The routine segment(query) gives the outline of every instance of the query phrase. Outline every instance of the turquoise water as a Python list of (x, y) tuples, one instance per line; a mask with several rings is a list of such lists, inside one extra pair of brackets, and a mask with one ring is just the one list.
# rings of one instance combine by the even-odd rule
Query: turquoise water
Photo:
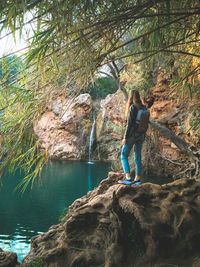
[(23, 177), (18, 170), (12, 175), (6, 175), (5, 173), (2, 180), (3, 184), (0, 188), (0, 248), (9, 251), (17, 252), (19, 262), (22, 261), (23, 257), (27, 254), (30, 248), (30, 239), (34, 236), (47, 231), (50, 226), (58, 223), (60, 217), (68, 206), (76, 199), (84, 195), (98, 185), (101, 180), (107, 177), (107, 174), (110, 169), (110, 164), (106, 163), (98, 162), (94, 164), (88, 164), (87, 162), (71, 161), (67, 162), (53, 161), (44, 170), (39, 183), (32, 190), (28, 190), (23, 194), (15, 190), (16, 186)]

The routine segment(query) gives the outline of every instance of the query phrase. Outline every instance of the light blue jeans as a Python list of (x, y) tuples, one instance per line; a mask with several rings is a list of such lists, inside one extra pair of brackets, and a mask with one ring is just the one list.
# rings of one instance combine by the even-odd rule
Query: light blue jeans
[(121, 151), (121, 160), (123, 169), (125, 173), (130, 173), (130, 166), (128, 161), (128, 157), (133, 146), (134, 146), (134, 152), (135, 170), (135, 176), (141, 176), (142, 168), (142, 144), (144, 140), (144, 138), (141, 138), (143, 139), (137, 141), (133, 138), (132, 137), (128, 139), (126, 144), (123, 145)]

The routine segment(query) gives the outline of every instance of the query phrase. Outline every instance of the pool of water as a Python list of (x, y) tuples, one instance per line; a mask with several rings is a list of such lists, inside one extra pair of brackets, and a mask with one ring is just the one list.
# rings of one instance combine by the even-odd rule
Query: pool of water
[(23, 258), (28, 252), (30, 248), (30, 243), (31, 237), (47, 231), (50, 226), (59, 222), (59, 218), (70, 204), (76, 199), (84, 195), (98, 185), (101, 180), (107, 177), (107, 174), (110, 169), (110, 163), (95, 162), (94, 164), (85, 162), (73, 161), (65, 162), (53, 161), (45, 168), (38, 183), (32, 190), (28, 190), (23, 194), (15, 190), (17, 185), (23, 177), (18, 170), (12, 175), (3, 174), (2, 185), (0, 188), (0, 248), (4, 249), (4, 250), (16, 252), (18, 256), (18, 260), (21, 262)]

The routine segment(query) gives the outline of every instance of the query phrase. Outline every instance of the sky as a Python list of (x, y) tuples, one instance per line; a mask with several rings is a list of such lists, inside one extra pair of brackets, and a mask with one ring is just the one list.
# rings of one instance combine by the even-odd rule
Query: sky
[[(0, 57), (4, 56), (10, 53), (15, 52), (26, 47), (29, 44), (24, 40), (26, 39), (20, 39), (18, 35), (16, 37), (16, 43), (13, 36), (14, 35), (10, 35), (3, 38), (1, 37), (5, 36), (6, 32), (7, 31), (3, 31), (0, 35)], [(22, 51), (20, 52), (17, 53), (20, 54), (24, 52)]]
[[(14, 38), (13, 34), (6, 35), (11, 31), (7, 30), (3, 30), (0, 34), (0, 58), (10, 54), (10, 53), (14, 53), (19, 56), (22, 56), (24, 52), (26, 52), (29, 44), (27, 40), (29, 37), (33, 36), (35, 24), (32, 20), (33, 16), (30, 12), (26, 14), (25, 22), (30, 21), (31, 19), (31, 23), (25, 24), (23, 28), (21, 38), (19, 32), (19, 31), (20, 30), (16, 31), (16, 38)], [(101, 70), (108, 73), (111, 72), (109, 68), (105, 66), (104, 65), (101, 69)], [(100, 76), (105, 76), (104, 74), (100, 74)]]
[[(28, 46), (28, 42), (27, 41), (28, 37), (32, 36), (33, 34), (34, 22), (30, 22), (32, 23), (26, 24), (24, 25), (21, 38), (20, 39), (20, 34), (19, 30), (17, 31), (16, 32), (16, 40), (15, 40), (13, 35), (11, 34), (7, 35), (9, 36), (3, 37), (6, 35), (11, 31), (7, 30), (3, 30), (1, 33), (0, 31), (0, 57), (4, 56), (10, 53), (17, 52), (19, 55), (23, 53), (25, 51), (16, 52)], [(33, 18), (33, 16), (31, 13), (27, 13), (25, 19), (25, 23)]]

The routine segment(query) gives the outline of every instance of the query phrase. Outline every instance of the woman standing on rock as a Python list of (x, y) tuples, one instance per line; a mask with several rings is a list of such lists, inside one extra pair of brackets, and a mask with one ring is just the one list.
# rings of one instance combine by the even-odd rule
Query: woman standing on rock
[[(149, 113), (147, 109), (152, 106), (154, 100), (152, 97), (147, 103), (147, 107), (143, 105), (140, 97), (139, 91), (135, 90), (131, 90), (129, 98), (127, 103), (126, 114), (127, 122), (125, 131), (124, 136), (122, 141), (121, 158), (122, 166), (125, 174), (125, 178), (119, 181), (119, 183), (128, 185), (132, 184), (139, 185), (141, 184), (142, 162), (142, 145), (145, 139), (145, 134), (148, 128), (149, 117)], [(128, 159), (128, 157), (134, 145), (134, 150), (135, 172), (135, 176), (134, 181), (132, 181)]]

